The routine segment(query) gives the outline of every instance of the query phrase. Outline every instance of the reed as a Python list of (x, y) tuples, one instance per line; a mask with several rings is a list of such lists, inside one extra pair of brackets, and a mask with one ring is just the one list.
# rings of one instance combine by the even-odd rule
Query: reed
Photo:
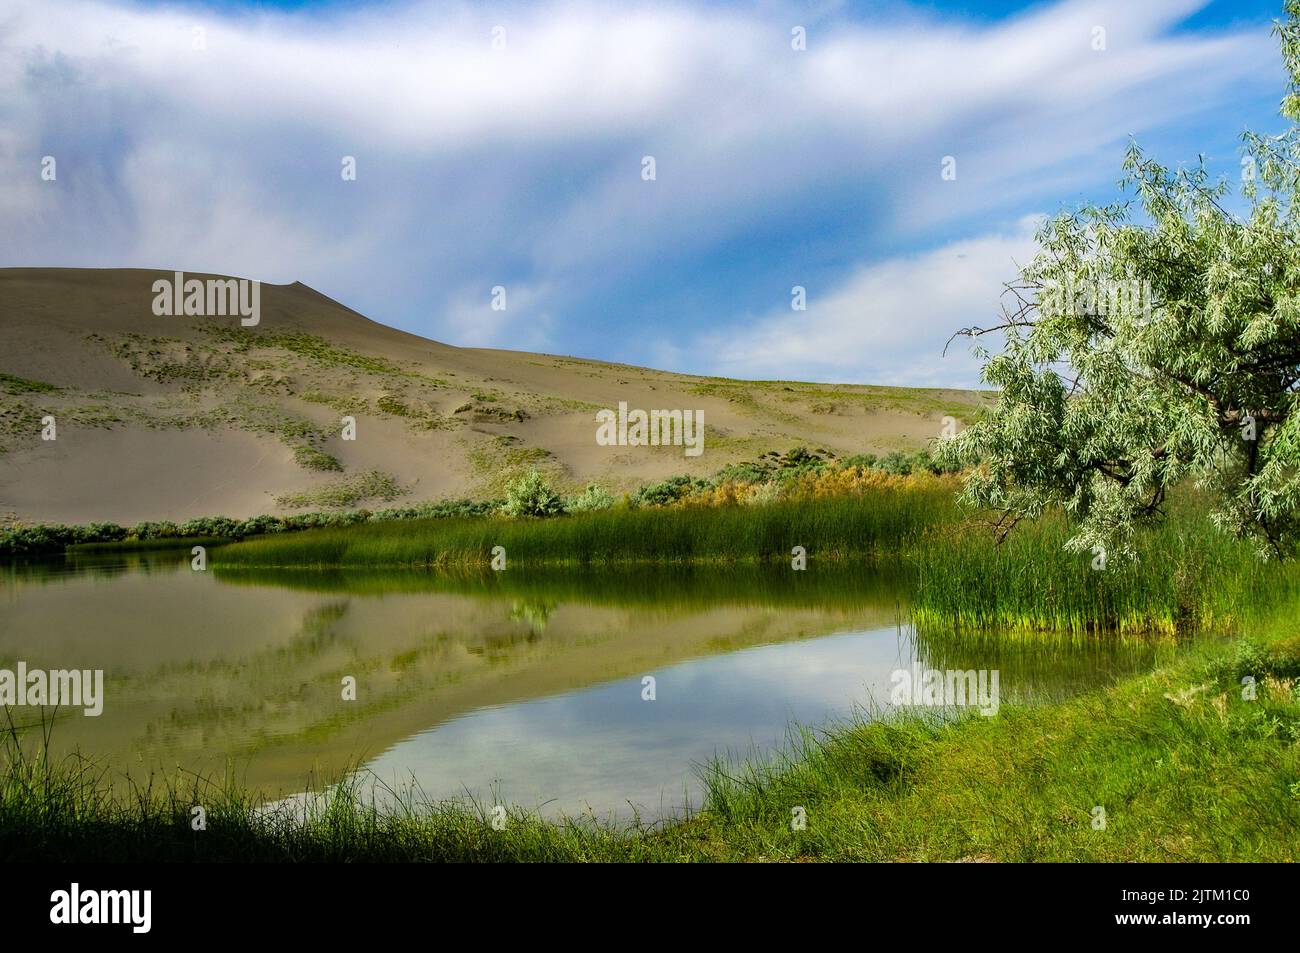
[(1212, 525), (1202, 509), (1189, 504), (1176, 509), (1167, 520), (1136, 535), (1136, 558), (1097, 568), (1094, 553), (1067, 550), (1070, 527), (1058, 513), (1019, 527), (999, 545), (983, 526), (965, 525), (927, 534), (910, 553), (917, 579), (911, 601), (913, 619), (920, 628), (945, 628), (968, 632), (1052, 632), (1085, 639), (1106, 632), (1124, 637), (1159, 635), (1170, 637), (1194, 631), (1239, 629), (1256, 614), (1300, 592), (1300, 567), (1294, 563), (1262, 563), (1249, 543), (1231, 538)]
[(824, 499), (791, 499), (768, 504), (617, 509), (544, 519), (499, 518), (364, 524), (344, 530), (322, 530), (254, 539), (222, 549), (213, 559), (220, 566), (303, 567), (487, 566), (494, 547), (505, 547), (507, 566), (648, 563), (671, 564), (790, 561), (794, 546), (804, 546), (811, 560), (834, 560), (896, 551), (927, 529), (956, 516), (949, 484), (936, 480), (920, 488), (883, 486), (860, 494)]

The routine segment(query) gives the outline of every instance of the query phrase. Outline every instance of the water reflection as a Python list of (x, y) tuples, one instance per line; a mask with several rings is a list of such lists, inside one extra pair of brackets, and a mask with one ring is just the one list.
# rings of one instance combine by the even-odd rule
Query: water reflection
[[(61, 713), (55, 735), (57, 750), (81, 749), (136, 777), (150, 770), (220, 773), (233, 763), (241, 780), (270, 796), (294, 792), (311, 776), (328, 779), (360, 762), (395, 786), (414, 780), (433, 798), (473, 793), (557, 812), (638, 810), (651, 817), (700, 798), (691, 765), (721, 753), (763, 752), (781, 741), (789, 722), (824, 723), (872, 700), (887, 701), (892, 670), (905, 667), (1000, 668), (1003, 700), (1040, 700), (1083, 689), (1151, 664), (1153, 650), (1142, 645), (919, 636), (906, 625), (906, 577), (877, 569), (755, 569), (572, 572), (520, 570), (482, 574), (190, 571), (187, 552), (155, 552), (10, 565), (0, 575), (0, 666), (104, 668), (107, 700), (101, 718)], [(343, 700), (342, 682), (356, 678), (357, 700)], [(642, 700), (646, 675), (655, 678), (655, 701)]]

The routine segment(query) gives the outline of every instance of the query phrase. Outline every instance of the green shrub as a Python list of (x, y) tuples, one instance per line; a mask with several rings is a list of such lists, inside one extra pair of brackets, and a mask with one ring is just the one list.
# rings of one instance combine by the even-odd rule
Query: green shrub
[(432, 502), (426, 502), (403, 507), (388, 508), (370, 514), (369, 522), (384, 522), (398, 520), (479, 517), (488, 516), (502, 509), (505, 504), (505, 500), (483, 500), (460, 499)]
[(633, 507), (654, 506), (665, 506), (676, 502), (695, 491), (709, 489), (712, 484), (708, 481), (680, 474), (658, 483), (645, 485), (632, 494), (628, 501)]
[(565, 504), (536, 468), (531, 468), (527, 473), (507, 486), (505, 504), (502, 510), (508, 515), (518, 517), (546, 517), (563, 514)]
[(564, 505), (567, 513), (581, 513), (608, 509), (614, 505), (615, 501), (614, 497), (599, 484), (590, 483), (581, 494), (569, 498)]

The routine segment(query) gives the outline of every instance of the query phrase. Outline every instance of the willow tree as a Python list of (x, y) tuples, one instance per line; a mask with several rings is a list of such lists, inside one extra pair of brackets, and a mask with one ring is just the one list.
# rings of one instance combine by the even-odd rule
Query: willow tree
[(1285, 20), (1274, 25), (1291, 82), (1280, 109), (1290, 128), (1280, 136), (1244, 135), (1239, 188), (1209, 175), (1203, 157), (1193, 166), (1170, 170), (1131, 145), (1124, 160), (1124, 201), (1067, 212), (1045, 222), (1038, 235), (1040, 253), (1006, 289), (1000, 323), (957, 332), (975, 338), (995, 332), (1006, 339), (996, 355), (976, 341), (985, 381), (1001, 392), (997, 408), (940, 448), (947, 461), (972, 467), (963, 492), (967, 501), (1002, 511), (1001, 531), (1058, 506), (1072, 516), (1076, 530), (1069, 546), (1131, 555), (1134, 527), (1163, 513), (1172, 486), (1194, 482), (1213, 493), (1215, 521), (1229, 532), (1256, 540), (1263, 556), (1280, 556), (1294, 550), (1300, 530), (1300, 417), (1296, 416), (1300, 357), (1300, 0), (1288, 0)]

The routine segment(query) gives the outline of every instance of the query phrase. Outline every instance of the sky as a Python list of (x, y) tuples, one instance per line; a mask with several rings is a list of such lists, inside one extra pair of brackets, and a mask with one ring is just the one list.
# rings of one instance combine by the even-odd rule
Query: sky
[[(1175, 0), (1067, 0), (1063, 2), (551, 2), (508, 3), (0, 0), (0, 266), (145, 267), (221, 273), (279, 283), (301, 281), (380, 322), (452, 344), (543, 351), (730, 377), (927, 386), (977, 386), (980, 366), (962, 341), (943, 351), (955, 329), (996, 321), (1001, 287), (1033, 256), (1035, 223), (1067, 207), (1114, 199), (1129, 138), (1167, 165), (1206, 160), (1225, 175), (1237, 175), (1242, 131), (1276, 132), (1284, 77), (1270, 25), (1282, 3)], [(794, 287), (805, 288), (806, 310), (792, 309)], [(45, 157), (54, 157), (55, 179), (41, 176)], [(493, 310), (496, 287), (505, 288), (505, 310)], [(344, 178), (344, 156), (355, 159), (355, 179)]]

